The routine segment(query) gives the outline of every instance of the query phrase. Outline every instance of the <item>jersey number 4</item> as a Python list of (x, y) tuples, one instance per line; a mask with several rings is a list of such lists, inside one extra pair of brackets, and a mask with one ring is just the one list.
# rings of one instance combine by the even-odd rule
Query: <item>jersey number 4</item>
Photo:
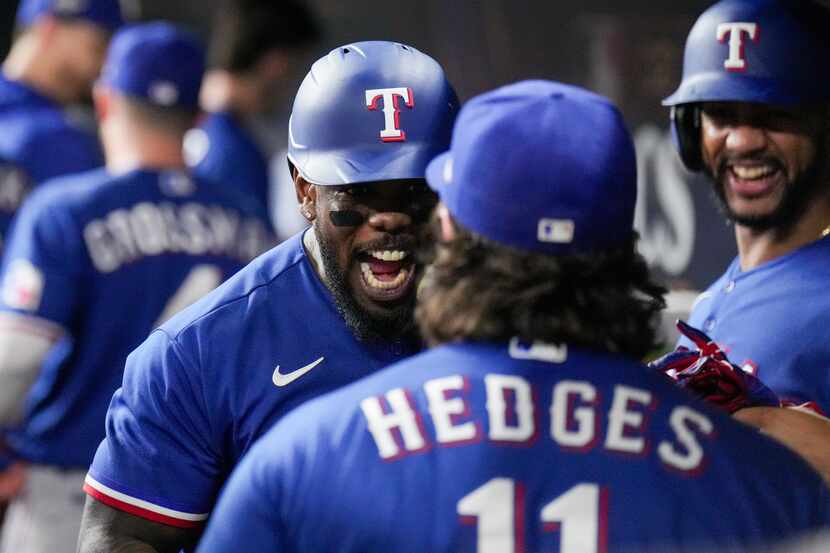
[(222, 270), (216, 265), (203, 264), (195, 266), (189, 273), (175, 293), (170, 298), (161, 314), (153, 326), (155, 329), (178, 312), (191, 304), (221, 284), (223, 280)]
[[(459, 500), (457, 510), (463, 523), (477, 524), (477, 553), (521, 553), (525, 552), (524, 539), (525, 531), (524, 486), (509, 478), (494, 478)], [(542, 507), (539, 518), (543, 532), (561, 532), (560, 553), (605, 553), (607, 549), (607, 493), (605, 489), (593, 483), (582, 483), (574, 486), (566, 492)]]

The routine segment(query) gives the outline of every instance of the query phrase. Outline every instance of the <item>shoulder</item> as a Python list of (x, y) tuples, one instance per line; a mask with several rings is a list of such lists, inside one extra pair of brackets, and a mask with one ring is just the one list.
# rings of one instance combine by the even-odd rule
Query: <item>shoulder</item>
[(267, 212), (261, 204), (254, 198), (232, 187), (225, 186), (218, 182), (204, 176), (202, 172), (198, 171), (194, 171), (192, 177), (198, 188), (205, 197), (216, 200), (226, 207), (231, 207), (238, 210), (244, 214), (253, 215), (265, 220), (270, 225)]
[(4, 118), (0, 124), (0, 150), (3, 156), (19, 165), (33, 181), (40, 183), (56, 176), (88, 170), (103, 165), (103, 158), (97, 137), (87, 130), (70, 124), (60, 113), (53, 110), (41, 110), (28, 115), (24, 113), (8, 118)]
[(53, 212), (67, 211), (76, 206), (95, 202), (97, 194), (104, 190), (106, 185), (116, 180), (102, 168), (51, 179), (36, 187), (23, 204), (25, 210), (39, 212), (46, 211)]
[(210, 113), (198, 128), (188, 133), (185, 142), (185, 151), (190, 165), (194, 167), (221, 164), (232, 164), (236, 166), (242, 166), (254, 162), (257, 166), (266, 164), (265, 158), (247, 131), (234, 115), (228, 113)]
[(41, 108), (30, 112), (20, 125), (21, 133), (18, 138), (21, 149), (30, 155), (37, 155), (43, 153), (44, 148), (51, 152), (65, 151), (69, 154), (76, 155), (80, 152), (98, 156), (100, 151), (97, 140), (93, 132), (73, 122), (71, 118), (59, 109)]

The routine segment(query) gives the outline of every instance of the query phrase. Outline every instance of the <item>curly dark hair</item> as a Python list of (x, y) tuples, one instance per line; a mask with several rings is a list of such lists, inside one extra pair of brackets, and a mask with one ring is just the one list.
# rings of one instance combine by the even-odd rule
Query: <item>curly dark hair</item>
[[(456, 237), (449, 241), (433, 240), (435, 247), (422, 253), (430, 264), (419, 291), (416, 319), (424, 338), (431, 346), (454, 341), (507, 341), (513, 337), (528, 341), (563, 343), (592, 350), (623, 354), (640, 359), (658, 347), (656, 336), (657, 314), (665, 307), (664, 288), (652, 281), (646, 262), (636, 250), (638, 235), (633, 232), (631, 238), (616, 249), (588, 254), (554, 256), (524, 251), (500, 244), (464, 229), (456, 222)], [(431, 232), (435, 235), (437, 223), (434, 219)]]

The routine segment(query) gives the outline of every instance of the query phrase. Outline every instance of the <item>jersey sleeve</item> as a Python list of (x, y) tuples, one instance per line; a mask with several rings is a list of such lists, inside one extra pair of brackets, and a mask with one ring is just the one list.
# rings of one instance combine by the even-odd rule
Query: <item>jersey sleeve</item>
[(122, 387), (114, 394), (106, 419), (106, 436), (97, 451), (87, 476), (84, 489), (92, 497), (112, 507), (156, 522), (184, 528), (197, 526), (205, 520), (215, 500), (223, 475), (221, 456), (211, 426), (198, 367), (183, 351), (183, 347), (162, 330), (156, 330), (127, 359)]
[[(35, 194), (25, 202), (11, 228), (4, 253), (0, 279), (0, 314), (5, 315), (4, 322), (17, 319), (20, 323), (40, 328), (40, 332), (53, 333), (68, 327), (77, 303), (82, 278), (84, 253), (79, 231), (70, 211), (52, 194)], [(10, 317), (9, 314), (28, 315), (26, 319)]]

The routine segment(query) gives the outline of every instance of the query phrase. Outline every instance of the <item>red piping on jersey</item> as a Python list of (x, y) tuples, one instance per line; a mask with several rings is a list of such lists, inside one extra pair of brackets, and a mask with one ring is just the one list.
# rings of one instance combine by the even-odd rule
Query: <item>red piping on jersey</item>
[(203, 521), (192, 521), (174, 518), (151, 511), (119, 500), (105, 494), (85, 483), (82, 489), (90, 496), (104, 504), (121, 511), (155, 522), (161, 523), (170, 526), (182, 528), (194, 528), (203, 524)]

